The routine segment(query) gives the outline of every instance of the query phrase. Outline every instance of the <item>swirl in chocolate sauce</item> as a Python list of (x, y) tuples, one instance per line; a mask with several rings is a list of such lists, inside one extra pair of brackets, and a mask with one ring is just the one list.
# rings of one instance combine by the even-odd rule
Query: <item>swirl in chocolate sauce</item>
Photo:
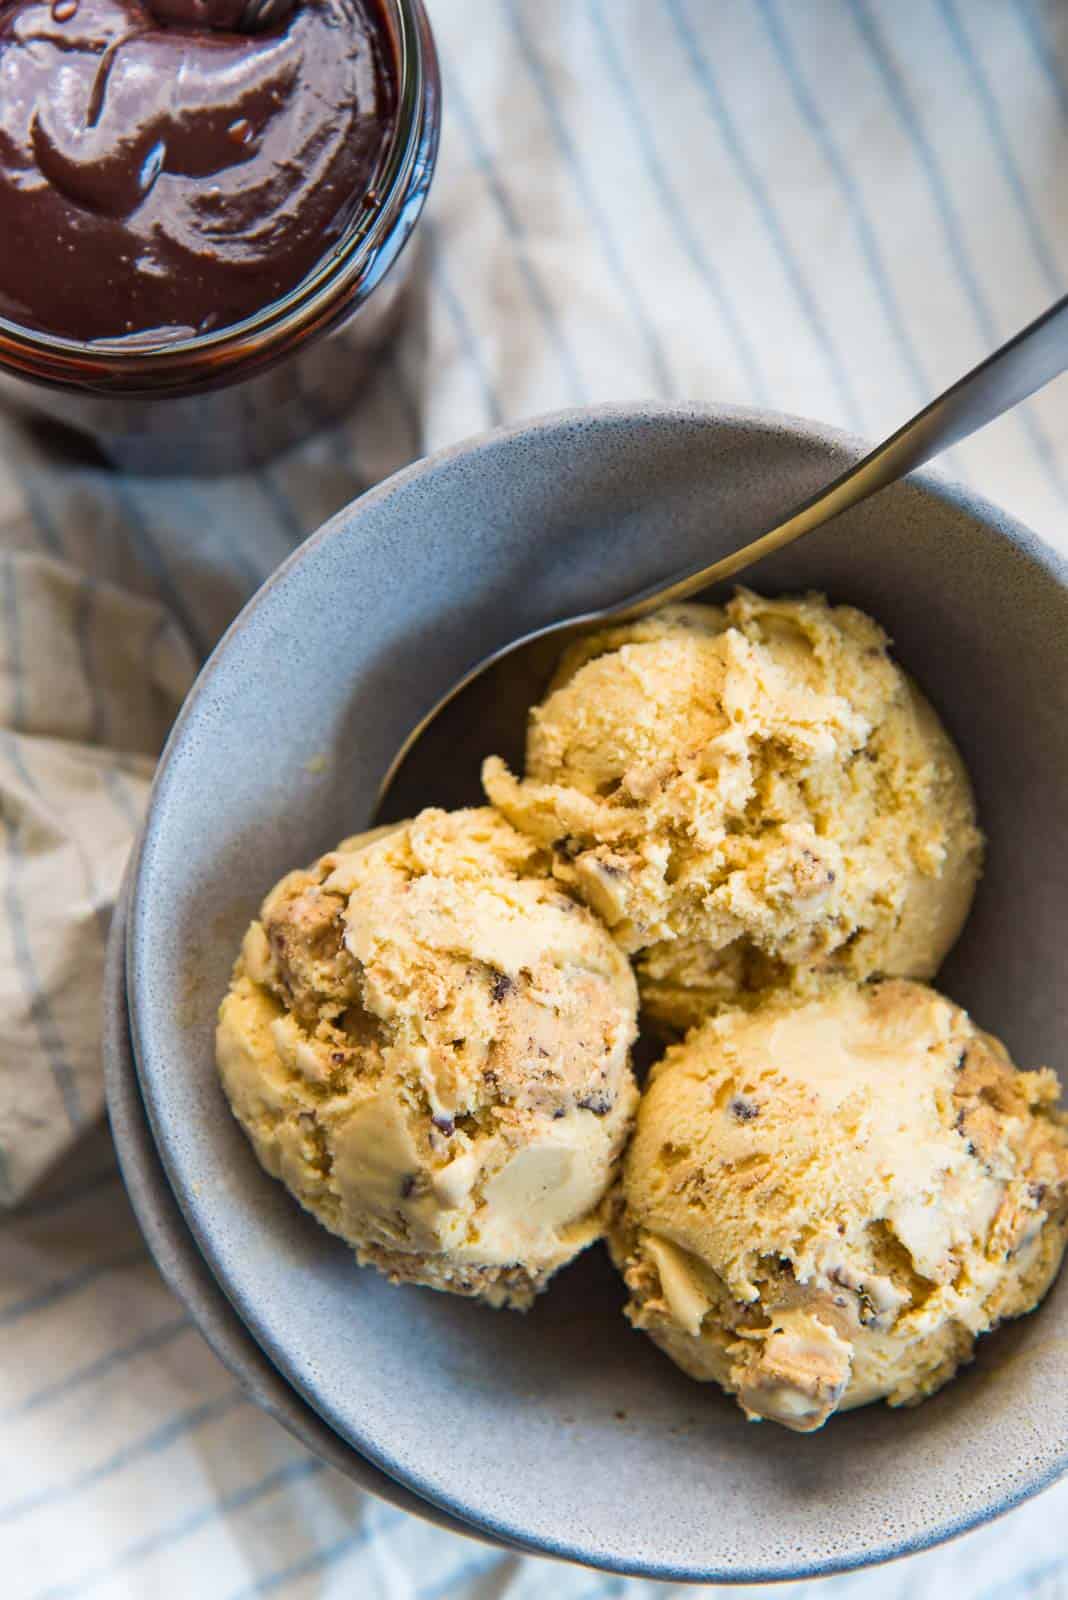
[(269, 305), (294, 287), (325, 257), (372, 190), (394, 129), (397, 97), (392, 45), (376, 0), (304, 0), (281, 27), (249, 37), (231, 31), (244, 5), (238, 0), (0, 0), (0, 316), (28, 328), (81, 341), (155, 334), (166, 340), (225, 328)]

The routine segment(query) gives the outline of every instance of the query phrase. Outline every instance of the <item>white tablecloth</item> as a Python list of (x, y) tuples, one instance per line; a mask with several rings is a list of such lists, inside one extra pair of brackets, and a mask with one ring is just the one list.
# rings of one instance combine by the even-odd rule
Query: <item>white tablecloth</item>
[[(1068, 259), (1068, 6), (1039, 0), (430, 0), (445, 73), (445, 125), (416, 314), (354, 417), (256, 475), (200, 482), (121, 480), (11, 424), (0, 424), (0, 1193), (0, 1590), (9, 1600), (365, 1596), (372, 1600), (651, 1597), (655, 1587), (531, 1560), (510, 1560), (368, 1501), (244, 1403), (147, 1260), (102, 1128), (97, 996), (110, 903), (160, 741), (199, 659), (246, 595), (329, 512), (412, 457), (493, 424), (572, 403), (658, 396), (765, 404), (881, 435), (1066, 289)], [(1068, 1484), (954, 1545), (881, 1570), (827, 1581), (822, 1594), (1048, 1598), (1068, 1594)], [(1064, 387), (1057, 387), (957, 451), (950, 468), (1067, 549), (1068, 420)]]

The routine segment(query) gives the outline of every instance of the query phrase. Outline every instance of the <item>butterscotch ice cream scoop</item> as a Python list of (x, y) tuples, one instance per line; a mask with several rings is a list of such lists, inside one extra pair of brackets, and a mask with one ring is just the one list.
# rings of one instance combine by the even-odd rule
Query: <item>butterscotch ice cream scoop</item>
[(844, 981), (816, 1000), (767, 999), (756, 1010), (721, 1012), (671, 1049), (653, 1071), (611, 1209), (611, 1249), (629, 1290), (628, 1316), (692, 1377), (721, 1383), (751, 1418), (767, 1418), (803, 1432), (820, 1427), (832, 1412), (884, 1398), (892, 1405), (913, 1404), (940, 1388), (971, 1355), (977, 1335), (1034, 1307), (1050, 1286), (1065, 1248), (1068, 1207), (1068, 1120), (1056, 1107), (1059, 1086), (1052, 1071), (1017, 1072), (1000, 1042), (976, 1028), (965, 1012), (924, 985), (894, 980), (859, 986)]
[(636, 1028), (637, 993), (626, 959), (597, 920), (552, 877), (547, 853), (488, 809), (454, 812), (426, 811), (407, 824), (353, 839), (277, 885), (248, 931), (217, 1026), (217, 1058), (225, 1090), (264, 1167), (325, 1225), (355, 1246), (358, 1260), (401, 1279), (524, 1309), (553, 1273), (600, 1234), (598, 1208), (631, 1125), (638, 1097), (628, 1059)]
[(682, 1030), (719, 1004), (735, 1002), (770, 985), (830, 974), (932, 977), (960, 930), (974, 892), (982, 852), (969, 782), (960, 758), (933, 710), (890, 657), (884, 632), (863, 613), (815, 598), (767, 600), (743, 591), (724, 609), (688, 604), (583, 640), (566, 652), (545, 700), (532, 712), (522, 781), (497, 760), (488, 761), (483, 777), (489, 798), (516, 827), (555, 853), (557, 875), (603, 918), (624, 950), (634, 955), (647, 1014)]

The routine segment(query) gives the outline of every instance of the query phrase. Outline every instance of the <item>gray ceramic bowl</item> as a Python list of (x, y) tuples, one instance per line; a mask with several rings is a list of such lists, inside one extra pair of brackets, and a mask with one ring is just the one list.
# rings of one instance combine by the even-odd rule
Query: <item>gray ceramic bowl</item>
[[(1042, 1311), (984, 1342), (976, 1365), (929, 1404), (902, 1414), (875, 1407), (839, 1418), (814, 1437), (751, 1426), (714, 1390), (691, 1383), (623, 1320), (613, 1271), (598, 1249), (571, 1267), (526, 1319), (412, 1288), (396, 1289), (364, 1271), (260, 1172), (226, 1107), (212, 1067), (212, 1021), (242, 929), (266, 887), (367, 818), (379, 776), (404, 731), (462, 669), (493, 646), (549, 618), (627, 593), (668, 570), (725, 552), (840, 469), (858, 445), (810, 424), (740, 411), (609, 410), (556, 416), (478, 440), (408, 469), (335, 518), (282, 568), (240, 617), (199, 681), (176, 728), (157, 779), (132, 899), (127, 971), (134, 1038), (148, 1111), (173, 1188), (208, 1263), (264, 1351), (333, 1429), (396, 1480), (474, 1525), (555, 1553), (620, 1571), (699, 1580), (759, 1580), (829, 1572), (917, 1550), (998, 1513), (1050, 1482), (1068, 1463), (1067, 1275)], [(751, 583), (772, 592), (815, 586), (868, 609), (894, 634), (899, 654), (941, 708), (973, 771), (992, 849), (977, 907), (942, 982), (1025, 1061), (1065, 1066), (1068, 876), (1068, 569), (1030, 534), (991, 506), (924, 478), (893, 490), (752, 572)]]
[(130, 1041), (125, 978), (126, 894), (124, 889), (115, 908), (110, 935), (104, 989), (104, 1063), (109, 1120), (126, 1190), (150, 1251), (164, 1279), (189, 1312), (217, 1356), (238, 1379), (249, 1398), (315, 1454), (372, 1494), (401, 1509), (425, 1518), (448, 1530), (509, 1548), (415, 1496), (349, 1447), (287, 1382), (261, 1350), (231, 1306), (201, 1256), (171, 1192), (146, 1117)]

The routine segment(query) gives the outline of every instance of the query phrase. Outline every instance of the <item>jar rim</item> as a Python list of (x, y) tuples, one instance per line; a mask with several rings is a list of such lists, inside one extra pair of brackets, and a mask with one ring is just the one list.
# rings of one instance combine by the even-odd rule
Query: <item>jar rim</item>
[[(414, 226), (432, 173), (437, 145), (437, 125), (427, 129), (427, 96), (438, 96), (438, 72), (432, 32), (421, 0), (378, 0), (386, 15), (394, 49), (398, 83), (392, 138), (373, 184), (378, 204), (360, 206), (333, 248), (289, 291), (241, 320), (203, 334), (154, 342), (149, 334), (81, 342), (34, 329), (0, 316), (0, 368), (35, 381), (103, 392), (154, 392), (234, 381), (237, 366), (242, 376), (274, 363), (296, 343), (327, 330), (344, 316), (359, 291), (364, 299), (387, 272)], [(425, 176), (416, 196), (408, 193), (421, 168)], [(414, 214), (410, 214), (409, 199), (418, 201)]]

